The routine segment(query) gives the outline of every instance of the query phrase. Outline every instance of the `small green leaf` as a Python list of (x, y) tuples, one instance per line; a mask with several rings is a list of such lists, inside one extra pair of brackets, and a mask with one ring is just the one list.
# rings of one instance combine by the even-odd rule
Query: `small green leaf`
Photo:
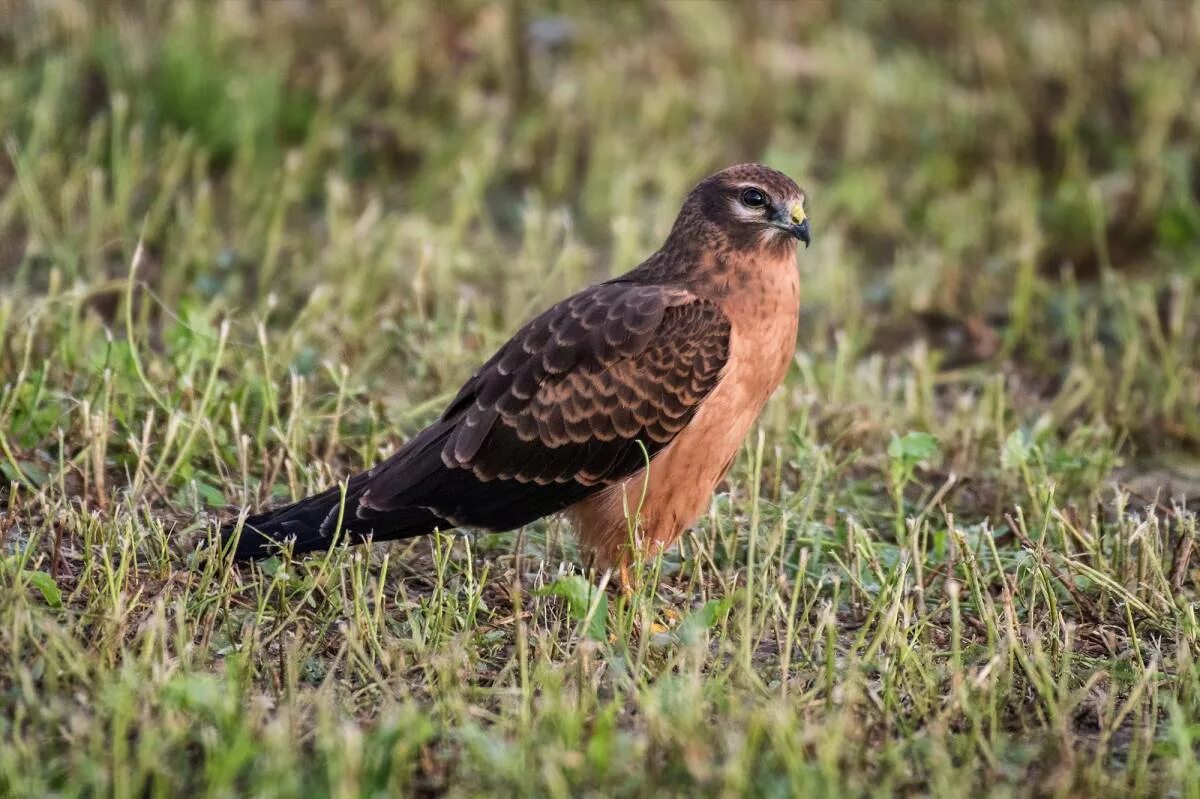
[(24, 461), (19, 464), (20, 471), (7, 461), (2, 461), (0, 465), (0, 470), (8, 482), (27, 482), (36, 487), (42, 487), (48, 482), (49, 476), (47, 472), (42, 466), (30, 461)]
[(197, 492), (204, 503), (209, 507), (220, 507), (226, 504), (225, 494), (222, 490), (202, 480), (199, 480), (195, 482)]
[(596, 640), (605, 641), (608, 604), (607, 595), (596, 588), (580, 575), (567, 575), (533, 592), (539, 596), (557, 596), (566, 600), (571, 618), (577, 621), (584, 621), (591, 606), (595, 601), (597, 607), (591, 619), (587, 632), (588, 636)]
[(712, 599), (685, 617), (678, 627), (677, 636), (679, 640), (685, 643), (693, 643), (699, 639), (702, 632), (711, 628), (717, 624), (728, 614), (733, 602), (733, 596), (727, 596), (720, 599)]
[(41, 593), (46, 603), (53, 608), (62, 608), (62, 598), (61, 591), (53, 577), (46, 572), (26, 569), (18, 569), (20, 562), (19, 556), (13, 555), (0, 559), (0, 567), (10, 574), (16, 572), (19, 579), (24, 579)]
[(1028, 429), (1024, 428), (1019, 428), (1010, 433), (1005, 442), (1001, 455), (1002, 467), (1006, 469), (1014, 469), (1027, 465), (1037, 448)]
[(42, 595), (47, 604), (53, 608), (62, 608), (62, 598), (61, 591), (53, 577), (46, 572), (26, 570), (22, 574)]
[(888, 447), (888, 455), (895, 461), (899, 462), (906, 467), (914, 466), (921, 461), (934, 458), (938, 453), (938, 439), (928, 432), (907, 432), (902, 436), (893, 435)]

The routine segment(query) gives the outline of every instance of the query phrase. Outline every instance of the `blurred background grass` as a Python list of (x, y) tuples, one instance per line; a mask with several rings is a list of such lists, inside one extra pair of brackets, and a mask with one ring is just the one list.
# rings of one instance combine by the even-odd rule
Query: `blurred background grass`
[[(0, 599), (0, 789), (300, 791), (312, 769), (338, 794), (374, 785), (564, 793), (568, 784), (633, 792), (693, 783), (710, 791), (805, 785), (823, 793), (930, 789), (943, 795), (1004, 779), (1013, 791), (1147, 792), (1148, 786), (1195, 787), (1200, 674), (1190, 565), (1200, 495), (1200, 3), (996, 2), (0, 2), (0, 543), (22, 558), (0, 577), (19, 583), (46, 573), (45, 601), (25, 589)], [(804, 279), (800, 351), (787, 385), (764, 415), (756, 451), (742, 457), (728, 493), (666, 568), (662, 604), (688, 613), (697, 596), (735, 602), (739, 578), (763, 592), (746, 600), (745, 626), (720, 624), (722, 644), (700, 654), (676, 641), (657, 661), (641, 638), (600, 658), (563, 624), (559, 605), (529, 598), (533, 642), (507, 595), (510, 580), (545, 581), (542, 569), (574, 555), (560, 528), (538, 524), (514, 540), (477, 536), (375, 551), (375, 560), (334, 560), (341, 596), (320, 571), (238, 576), (195, 562), (185, 548), (222, 508), (299, 495), (375, 460), (438, 411), (463, 378), (535, 310), (599, 277), (627, 271), (663, 240), (684, 195), (705, 174), (734, 162), (761, 160), (794, 176), (806, 188), (816, 241), (797, 263)], [(1042, 640), (997, 637), (1001, 599)], [(950, 622), (946, 573), (977, 589)], [(778, 703), (779, 650), (753, 654), (747, 641), (781, 641), (784, 690), (804, 699)], [(778, 560), (751, 561), (760, 521)], [(622, 682), (623, 658), (646, 667), (634, 688)], [(1006, 513), (1026, 512), (1038, 550)], [(123, 724), (146, 732), (109, 751)]]
[[(47, 201), (42, 220), (21, 220), (13, 198), (5, 206), (5, 274), (56, 246), (85, 250), (84, 232), (127, 248), (157, 198), (168, 206), (152, 214), (145, 234), (165, 252), (179, 250), (174, 209), (203, 185), (213, 192), (220, 240), (189, 254), (192, 275), (220, 273), (221, 254), (238, 262), (237, 275), (208, 289), (245, 290), (270, 262), (293, 264), (290, 242), (270, 259), (261, 225), (280, 213), (287, 224), (320, 223), (319, 209), (334, 199), (361, 207), (373, 200), (467, 230), (474, 236), (520, 237), (529, 201), (567, 213), (580, 238), (630, 260), (659, 240), (679, 198), (698, 177), (731, 162), (760, 159), (801, 178), (812, 193), (824, 236), (853, 244), (823, 271), (900, 272), (904, 286), (866, 298), (951, 312), (1004, 310), (1025, 261), (1055, 276), (1065, 269), (1089, 278), (1108, 268), (1145, 271), (1193, 266), (1200, 216), (1197, 210), (1196, 7), (1188, 3), (1064, 3), (1031, 13), (1006, 3), (627, 4), (615, 7), (565, 2), (547, 8), (469, 3), (342, 5), (290, 1), (274, 3), (18, 3), (4, 29), (3, 126), (32, 184), (69, 184), (79, 158), (86, 155), (113, 173), (109, 217), (92, 221), (84, 188)], [(104, 262), (67, 263), (69, 278)], [(280, 282), (306, 282), (288, 270)], [(119, 150), (137, 148), (133, 164)]]

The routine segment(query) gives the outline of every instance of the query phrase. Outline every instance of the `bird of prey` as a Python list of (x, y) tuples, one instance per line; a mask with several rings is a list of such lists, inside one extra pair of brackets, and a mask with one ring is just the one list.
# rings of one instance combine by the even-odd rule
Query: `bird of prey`
[(663, 246), (632, 271), (566, 298), (526, 324), (469, 378), (439, 417), (385, 460), (326, 491), (222, 527), (224, 540), (236, 540), (237, 559), (259, 558), (289, 539), (296, 553), (328, 548), (335, 541), (385, 541), (464, 526), (504, 532), (557, 512), (564, 511), (591, 563), (599, 567), (620, 565), (622, 574), (636, 545), (648, 552), (671, 546), (704, 511), (766, 401), (783, 378), (794, 353), (799, 305), (796, 243), (811, 241), (803, 191), (788, 176), (760, 164), (740, 164), (711, 175), (691, 190)]

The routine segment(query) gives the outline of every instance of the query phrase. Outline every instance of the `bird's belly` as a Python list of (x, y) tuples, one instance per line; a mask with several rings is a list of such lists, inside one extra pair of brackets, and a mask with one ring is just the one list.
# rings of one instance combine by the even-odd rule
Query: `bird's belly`
[(774, 329), (761, 331), (764, 335), (747, 335), (740, 342), (735, 329), (728, 372), (698, 410), (693, 420), (651, 464), (646, 506), (647, 531), (658, 544), (668, 546), (707, 510), (713, 491), (728, 471), (744, 441), (767, 401), (784, 376), (794, 351), (795, 321), (793, 317), (767, 326)]

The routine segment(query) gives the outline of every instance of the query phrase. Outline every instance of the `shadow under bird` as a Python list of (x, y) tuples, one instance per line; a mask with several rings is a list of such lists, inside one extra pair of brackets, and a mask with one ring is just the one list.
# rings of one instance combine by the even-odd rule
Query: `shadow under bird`
[[(327, 548), (337, 541), (392, 540), (464, 526), (504, 532), (557, 512), (565, 512), (591, 562), (601, 567), (626, 564), (634, 544), (648, 551), (669, 546), (702, 514), (769, 396), (783, 379), (794, 352), (799, 306), (796, 244), (811, 241), (803, 191), (785, 174), (759, 164), (742, 164), (712, 174), (691, 190), (663, 246), (632, 271), (566, 298), (526, 324), (473, 374), (437, 419), (378, 465), (320, 493), (221, 527), (224, 541), (236, 540), (235, 556), (240, 559), (264, 557), (289, 540), (295, 554)], [(628, 514), (640, 507), (632, 537)]]

